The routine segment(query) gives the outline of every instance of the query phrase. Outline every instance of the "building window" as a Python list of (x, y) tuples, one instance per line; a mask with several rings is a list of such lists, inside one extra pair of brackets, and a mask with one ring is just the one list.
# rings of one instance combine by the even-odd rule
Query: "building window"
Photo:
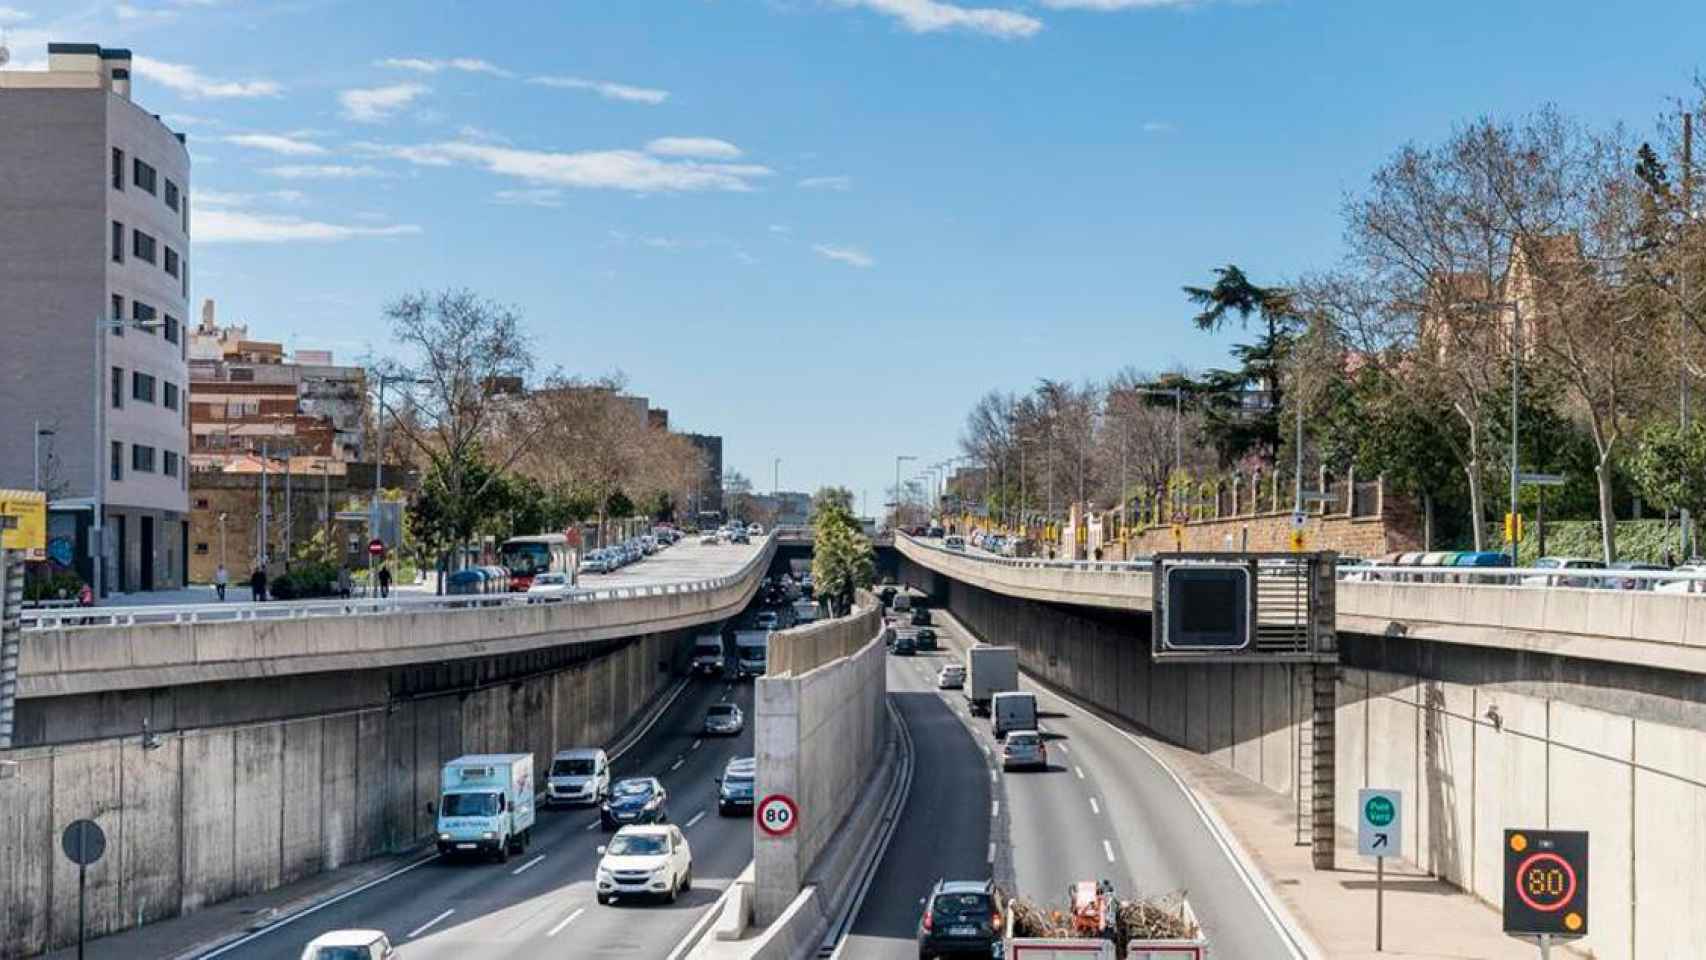
[(111, 151), (112, 158), (111, 181), (113, 188), (120, 191), (124, 190), (125, 166), (125, 154), (122, 149), (114, 147)]
[(111, 257), (113, 262), (118, 263), (124, 262), (124, 239), (125, 231), (124, 224), (118, 221), (113, 221), (111, 225), (112, 233), (112, 242)]
[(181, 283), (181, 294), (187, 301), (188, 297), (188, 283), (189, 285), (187, 259), (183, 259), (182, 264), (180, 281)]
[(156, 240), (150, 235), (133, 228), (132, 233), (133, 238), (132, 253), (135, 257), (151, 264), (156, 263)]
[(179, 387), (174, 383), (167, 381), (162, 383), (162, 404), (168, 409), (175, 410), (179, 409)]
[[(111, 318), (115, 321), (122, 321), (125, 315), (124, 306), (125, 301), (123, 295), (113, 294), (111, 298), (112, 313)], [(121, 322), (109, 324), (112, 335), (119, 336), (124, 336), (124, 326)]]
[(139, 444), (131, 444), (131, 469), (136, 472), (147, 473), (155, 473), (155, 447)]
[(177, 252), (168, 246), (164, 248), (164, 257), (163, 266), (166, 273), (176, 278), (180, 276), (179, 259)]
[(180, 470), (179, 459), (179, 455), (174, 451), (163, 451), (162, 462), (163, 473), (167, 476), (175, 477), (179, 475)]
[(132, 399), (143, 402), (153, 403), (155, 399), (156, 380), (154, 376), (137, 371), (132, 374)]
[(110, 480), (115, 481), (123, 481), (123, 464), (124, 444), (119, 441), (110, 441)]
[(180, 206), (179, 197), (179, 187), (169, 178), (165, 180), (164, 193), (164, 200), (167, 206), (174, 211), (178, 211)]
[(206, 498), (196, 498), (194, 502), (196, 509), (209, 509), (209, 500)]
[[(145, 322), (155, 320), (157, 313), (155, 308), (141, 301), (132, 300), (132, 317), (133, 321)], [(155, 328), (151, 326), (140, 327), (146, 333), (155, 334)]]
[(165, 326), (165, 336), (168, 341), (174, 343), (180, 343), (180, 332), (181, 326), (179, 321), (174, 317), (168, 314), (164, 316)]
[(120, 410), (123, 406), (124, 384), (124, 371), (122, 367), (114, 366), (111, 370), (111, 407)]
[(199, 542), (194, 545), (195, 554), (199, 556), (206, 556), (209, 552), (209, 545), (204, 542)]
[(190, 203), (189, 198), (186, 194), (182, 200), (181, 221), (182, 230), (187, 235), (189, 232), (189, 211)]
[(155, 168), (136, 158), (133, 162), (133, 180), (135, 185), (152, 195), (156, 193), (157, 182)]

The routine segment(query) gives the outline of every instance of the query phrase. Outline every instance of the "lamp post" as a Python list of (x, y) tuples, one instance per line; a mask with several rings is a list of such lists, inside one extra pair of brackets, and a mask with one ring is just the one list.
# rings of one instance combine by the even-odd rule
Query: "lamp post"
[[(433, 381), (404, 374), (389, 375), (382, 373), (378, 376), (379, 384), (378, 399), (374, 483), (370, 511), (370, 539), (379, 539), (380, 501), (383, 473), (385, 412), (385, 388), (390, 383), (409, 383), (413, 385), (430, 385)], [(374, 558), (369, 550), (368, 572), (370, 590), (374, 581)]]
[(43, 429), (39, 419), (34, 421), (34, 430), (32, 443), (34, 463), (33, 472), (33, 490), (39, 491), (43, 489), (41, 475), (41, 454), (40, 447), (42, 438), (55, 436), (55, 431), (51, 429)]
[(901, 485), (901, 466), (904, 462), (918, 460), (915, 455), (897, 455), (895, 459), (895, 484), (894, 517), (893, 526), (897, 531), (901, 526), (901, 510), (903, 499), (903, 491)]
[(136, 329), (156, 329), (166, 325), (163, 319), (128, 319), (121, 317), (97, 317), (94, 324), (95, 338), (93, 445), (93, 474), (91, 488), (92, 516), (90, 529), (91, 563), (91, 594), (97, 602), (105, 595), (105, 567), (107, 554), (103, 520), (106, 485), (111, 467), (106, 461), (108, 442), (104, 425), (108, 404), (106, 396), (107, 384), (106, 333), (111, 330)]

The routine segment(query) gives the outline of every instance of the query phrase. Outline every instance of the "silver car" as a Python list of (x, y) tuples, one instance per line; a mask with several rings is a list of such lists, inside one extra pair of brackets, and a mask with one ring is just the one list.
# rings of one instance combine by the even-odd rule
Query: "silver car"
[(964, 665), (957, 663), (950, 663), (943, 666), (939, 672), (937, 679), (938, 689), (963, 689), (966, 675)]
[(707, 735), (730, 736), (738, 735), (744, 728), (744, 717), (738, 706), (732, 703), (717, 703), (709, 706), (704, 720), (703, 730)]
[(1035, 730), (1015, 731), (1009, 732), (1003, 746), (1002, 761), (1003, 769), (1008, 770), (1024, 768), (1035, 769), (1046, 769), (1048, 765), (1046, 747), (1040, 734)]

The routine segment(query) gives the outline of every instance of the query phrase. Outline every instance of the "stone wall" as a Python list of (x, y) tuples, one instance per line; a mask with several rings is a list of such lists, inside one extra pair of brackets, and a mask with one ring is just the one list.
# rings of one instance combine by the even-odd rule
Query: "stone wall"
[(59, 834), (75, 818), (94, 818), (109, 838), (106, 856), (88, 871), (88, 931), (95, 937), (273, 887), (382, 853), (406, 850), (429, 838), (434, 822), (426, 805), (436, 800), (441, 764), (467, 752), (532, 752), (539, 766), (562, 744), (608, 744), (673, 678), (657, 666), (678, 654), (679, 637), (657, 633), (634, 641), (612, 654), (572, 669), (382, 707), (286, 721), (175, 731), (150, 748), (137, 736), (14, 751), (18, 774), (0, 785), (0, 957), (23, 957), (75, 941), (77, 873), (59, 850)]

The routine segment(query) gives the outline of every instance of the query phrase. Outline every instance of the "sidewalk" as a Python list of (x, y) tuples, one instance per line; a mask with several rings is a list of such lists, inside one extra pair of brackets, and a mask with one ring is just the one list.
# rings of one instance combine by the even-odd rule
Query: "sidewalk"
[[(1317, 871), (1312, 867), (1310, 847), (1295, 845), (1295, 811), (1290, 797), (1270, 790), (1200, 755), (1144, 736), (1144, 742), (1218, 815), (1291, 913), (1323, 951), (1325, 960), (1381, 960), (1400, 957), (1415, 960), (1534, 960), (1536, 947), (1503, 935), (1501, 916), (1492, 907), (1430, 876), (1408, 861), (1388, 861), (1385, 873), (1384, 952), (1374, 951), (1375, 869), (1373, 862), (1356, 854), (1356, 835), (1341, 829), (1336, 842), (1336, 871)], [(1559, 945), (1554, 957), (1583, 956)]]

